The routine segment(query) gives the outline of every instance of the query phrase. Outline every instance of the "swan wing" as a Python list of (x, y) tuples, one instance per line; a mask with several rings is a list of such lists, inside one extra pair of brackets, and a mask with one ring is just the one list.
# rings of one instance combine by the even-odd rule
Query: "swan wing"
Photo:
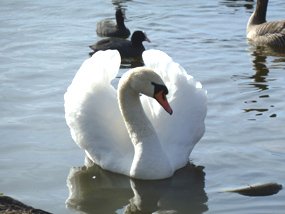
[(154, 99), (151, 99), (144, 96), (141, 97), (144, 108), (153, 124), (156, 130), (162, 145), (170, 161), (175, 169), (182, 167), (189, 161), (189, 156), (193, 148), (203, 135), (205, 130), (204, 120), (207, 112), (207, 103), (206, 92), (203, 88), (200, 82), (197, 81), (182, 68), (179, 64), (175, 62), (164, 52), (157, 50), (148, 50), (143, 53), (143, 59), (146, 66), (151, 68), (161, 76), (169, 91), (167, 98), (173, 110), (173, 114), (171, 116), (164, 111)]
[(117, 101), (117, 94), (111, 82), (116, 76), (120, 65), (120, 56), (117, 50), (98, 51), (90, 58), (85, 60), (76, 74), (72, 82), (64, 96), (65, 118), (71, 132), (72, 137), (79, 147), (85, 150), (88, 157), (103, 168), (112, 171), (117, 171), (123, 173), (123, 169), (117, 169), (123, 166), (127, 169), (129, 163), (124, 163), (129, 161), (128, 155), (132, 155), (132, 147), (121, 115), (119, 109)]

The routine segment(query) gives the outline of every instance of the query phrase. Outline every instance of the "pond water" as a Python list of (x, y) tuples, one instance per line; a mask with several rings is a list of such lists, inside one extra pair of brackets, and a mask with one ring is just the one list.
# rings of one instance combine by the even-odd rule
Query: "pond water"
[[(121, 0), (105, 1), (100, 0), (90, 1), (60, 1), (2, 0), (0, 4), (0, 99), (0, 137), (0, 192), (14, 197), (33, 206), (55, 213), (201, 213), (284, 213), (285, 190), (281, 190), (278, 194), (264, 197), (249, 197), (224, 191), (259, 183), (276, 182), (284, 185), (285, 175), (285, 122), (285, 101), (284, 97), (285, 85), (285, 57), (252, 47), (246, 42), (245, 31), (247, 21), (254, 8), (255, 2), (250, 0), (227, 0), (203, 1), (199, 0), (163, 1), (125, 1)], [(119, 5), (126, 9), (127, 25), (132, 31), (140, 29), (146, 32), (152, 43), (144, 43), (147, 49), (153, 48), (165, 51), (201, 83), (208, 92), (208, 111), (205, 135), (193, 150), (190, 159), (193, 164), (179, 171), (173, 178), (162, 181), (143, 182), (107, 172), (94, 167), (87, 170), (84, 166), (84, 154), (72, 140), (64, 119), (63, 95), (81, 64), (88, 56), (89, 46), (99, 39), (95, 33), (96, 22), (102, 19), (114, 17), (114, 8)], [(269, 1), (268, 20), (275, 20), (284, 18), (285, 1), (280, 0)]]

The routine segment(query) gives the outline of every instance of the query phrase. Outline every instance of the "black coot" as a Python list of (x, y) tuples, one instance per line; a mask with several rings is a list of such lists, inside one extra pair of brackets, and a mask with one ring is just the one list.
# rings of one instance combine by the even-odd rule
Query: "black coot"
[(145, 33), (141, 31), (136, 31), (131, 35), (131, 40), (127, 40), (119, 38), (109, 38), (103, 39), (99, 41), (93, 45), (89, 46), (94, 52), (89, 53), (91, 56), (96, 52), (100, 50), (108, 50), (106, 49), (118, 50), (121, 56), (123, 62), (126, 59), (140, 59), (142, 58), (142, 54), (145, 49), (142, 43), (143, 41), (147, 41), (150, 42)]

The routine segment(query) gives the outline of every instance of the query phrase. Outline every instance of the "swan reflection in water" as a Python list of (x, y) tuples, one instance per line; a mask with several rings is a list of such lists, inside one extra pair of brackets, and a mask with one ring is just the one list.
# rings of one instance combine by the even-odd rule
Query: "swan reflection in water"
[(176, 172), (174, 176), (170, 178), (162, 180), (151, 180), (151, 181), (132, 179), (126, 176), (106, 171), (94, 164), (93, 166), (71, 167), (67, 180), (67, 185), (69, 189), (69, 196), (66, 202), (68, 207), (84, 213), (132, 213), (191, 213), (200, 214), (208, 210), (206, 203), (208, 198), (204, 190), (205, 185), (204, 182), (205, 173), (203, 171), (203, 167), (191, 165), (190, 164)]

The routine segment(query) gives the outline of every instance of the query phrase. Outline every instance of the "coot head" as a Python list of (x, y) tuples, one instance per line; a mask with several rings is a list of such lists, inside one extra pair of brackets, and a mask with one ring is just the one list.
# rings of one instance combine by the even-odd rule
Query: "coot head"
[(131, 38), (132, 44), (142, 44), (143, 40), (144, 41), (150, 42), (150, 41), (146, 35), (143, 31), (136, 31), (132, 34)]

